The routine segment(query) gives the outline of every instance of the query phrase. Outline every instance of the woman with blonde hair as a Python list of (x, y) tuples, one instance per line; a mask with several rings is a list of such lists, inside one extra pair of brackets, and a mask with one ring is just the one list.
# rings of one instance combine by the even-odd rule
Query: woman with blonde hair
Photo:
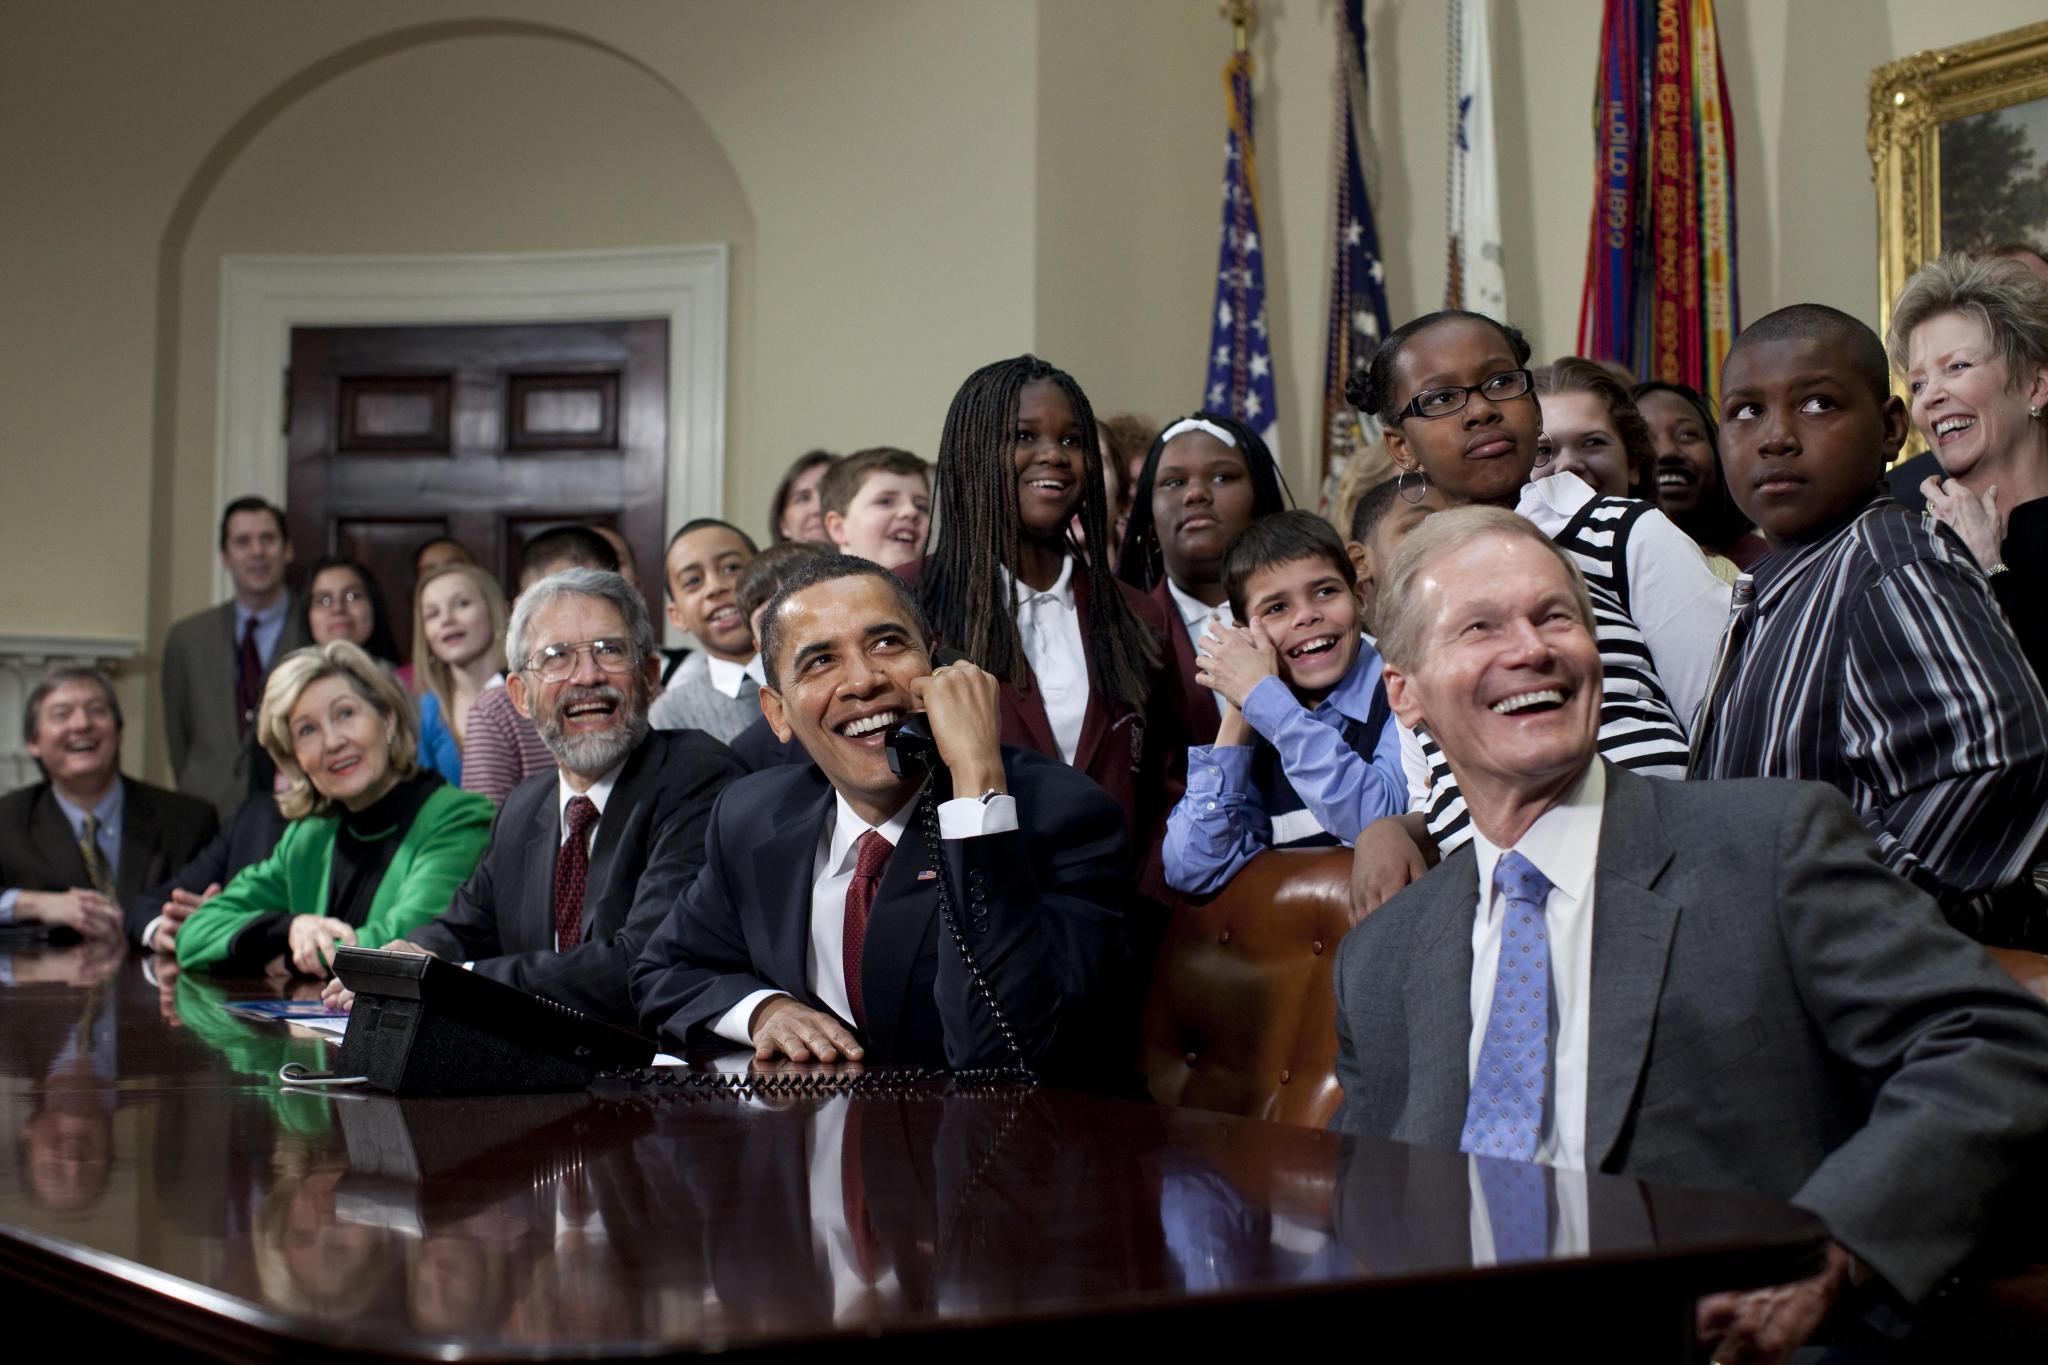
[(447, 562), (422, 575), (415, 590), (414, 683), (419, 699), (419, 759), (456, 786), (461, 782), (463, 741), (473, 703), (489, 688), (502, 685), (506, 665), (504, 641), (508, 611), (505, 597), (497, 581), (479, 565)]
[(1907, 281), (1892, 310), (1886, 341), (1891, 361), (1907, 382), (1913, 422), (1932, 449), (1943, 472), (1924, 481), (1928, 517), (1951, 528), (1975, 557), (2037, 678), (2048, 678), (2048, 457), (2048, 284), (2014, 259), (1950, 254), (1924, 266)]
[(443, 911), (486, 848), (495, 808), (487, 798), (457, 790), (416, 762), (417, 740), (410, 703), (386, 670), (354, 643), (336, 641), (295, 651), (277, 664), (267, 682), (257, 720), (257, 734), (285, 780), (277, 804), (291, 823), (269, 857), (245, 869), (184, 921), (174, 940), (180, 966), (255, 973), (279, 962), (306, 976), (326, 977), (335, 948), (348, 943), (375, 948), (405, 935)]

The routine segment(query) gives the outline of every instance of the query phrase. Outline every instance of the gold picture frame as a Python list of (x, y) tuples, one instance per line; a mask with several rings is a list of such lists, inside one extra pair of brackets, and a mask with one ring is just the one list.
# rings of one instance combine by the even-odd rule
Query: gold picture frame
[[(2021, 115), (2020, 136), (2024, 139), (2035, 125), (2048, 130), (2048, 21), (1946, 48), (1917, 53), (1876, 69), (1870, 77), (1867, 145), (1873, 164), (1879, 213), (1879, 328), (1888, 324), (1891, 305), (1910, 274), (1944, 249), (1943, 126), (2042, 102)], [(1959, 216), (1971, 211), (1967, 198), (1953, 191), (1947, 198), (1946, 210)], [(2041, 161), (2048, 165), (2048, 131), (2032, 137)], [(1967, 131), (1973, 136), (1987, 125), (1980, 123), (1967, 130), (1951, 129), (1952, 138)], [(2043, 193), (2048, 195), (2048, 173), (2043, 173)], [(1979, 140), (1958, 145), (1970, 150)], [(1972, 223), (1987, 221), (1980, 212)]]

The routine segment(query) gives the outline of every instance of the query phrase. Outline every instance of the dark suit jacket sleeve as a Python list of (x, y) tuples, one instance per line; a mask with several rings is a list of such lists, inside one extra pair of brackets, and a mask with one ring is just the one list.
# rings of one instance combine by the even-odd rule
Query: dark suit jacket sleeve
[(635, 1019), (628, 988), (629, 973), (649, 938), (681, 895), (694, 883), (702, 866), (711, 813), (719, 793), (742, 772), (737, 760), (706, 737), (705, 741), (662, 767), (655, 799), (658, 803), (626, 922), (615, 934), (590, 937), (567, 952), (541, 951), (486, 957), (476, 961), (476, 972), (585, 1012), (630, 1025)]
[(1910, 1302), (1925, 1298), (1996, 1223), (2019, 1177), (2037, 1165), (2048, 1130), (2048, 1009), (2013, 983), (1977, 945), (1945, 925), (1934, 903), (1882, 868), (1852, 807), (1833, 789), (1802, 783), (1779, 825), (1777, 854), (1778, 924), (1806, 1009), (1835, 1054), (1880, 1082), (1867, 1123), (1826, 1157), (1791, 1201), (1820, 1215), (1833, 1235)]
[[(1042, 1069), (1056, 1053), (1079, 1064), (1088, 1054), (1124, 1042), (1112, 1029), (1113, 993), (1124, 984), (1124, 906), (1131, 878), (1123, 809), (1094, 783), (1063, 764), (1013, 751), (1004, 755), (1021, 827), (1015, 831), (944, 842), (958, 926), (1029, 1064)], [(1015, 1060), (993, 1014), (942, 923), (935, 990), (949, 1066), (961, 1069), (1009, 1065)]]
[(143, 929), (159, 915), (174, 890), (182, 889), (198, 895), (211, 885), (225, 886), (243, 869), (265, 859), (274, 849), (288, 824), (270, 795), (257, 795), (243, 802), (227, 825), (165, 881), (123, 901), (124, 921), (128, 934), (139, 940)]
[[(720, 833), (727, 821), (742, 829), (765, 812), (744, 785), (727, 788), (714, 804), (704, 833), (703, 866), (688, 888), (658, 922), (630, 970), (630, 994), (642, 1029), (674, 1043), (690, 1042), (693, 1029), (705, 1029), (746, 996), (757, 991), (786, 989), (756, 976), (741, 918), (741, 887), (730, 861), (732, 846)], [(792, 876), (808, 877), (808, 866), (789, 870)]]

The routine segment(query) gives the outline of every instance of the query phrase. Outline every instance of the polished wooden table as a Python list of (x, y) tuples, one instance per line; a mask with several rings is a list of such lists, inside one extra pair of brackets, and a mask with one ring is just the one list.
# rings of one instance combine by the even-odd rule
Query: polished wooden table
[(325, 1069), (329, 1044), (285, 1026), (230, 1017), (223, 1001), (267, 993), (262, 983), (148, 978), (143, 960), (72, 949), (0, 957), (0, 1102), (17, 1140), (0, 1157), (0, 1276), (17, 1331), (33, 1322), (45, 1343), (133, 1349), (164, 1357), (509, 1359), (863, 1350), (890, 1356), (1093, 1347), (1311, 1351), (1329, 1336), (1422, 1350), (1523, 1323), (1580, 1357), (1685, 1358), (1692, 1298), (1705, 1291), (1793, 1279), (1818, 1266), (1824, 1233), (1809, 1215), (1770, 1203), (1595, 1176), (1547, 1191), (1578, 1249), (1475, 1267), (1472, 1183), (1465, 1157), (1320, 1132), (1055, 1090), (916, 1082), (861, 1095), (627, 1091), (475, 1098), (286, 1093), (275, 1075), (291, 1059)]

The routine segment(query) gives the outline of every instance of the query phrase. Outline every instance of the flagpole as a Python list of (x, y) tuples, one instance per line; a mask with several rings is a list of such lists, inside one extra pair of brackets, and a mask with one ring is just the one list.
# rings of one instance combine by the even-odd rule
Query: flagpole
[(1235, 51), (1242, 54), (1248, 51), (1249, 32), (1255, 21), (1254, 5), (1253, 0), (1220, 0), (1219, 11), (1234, 27)]

